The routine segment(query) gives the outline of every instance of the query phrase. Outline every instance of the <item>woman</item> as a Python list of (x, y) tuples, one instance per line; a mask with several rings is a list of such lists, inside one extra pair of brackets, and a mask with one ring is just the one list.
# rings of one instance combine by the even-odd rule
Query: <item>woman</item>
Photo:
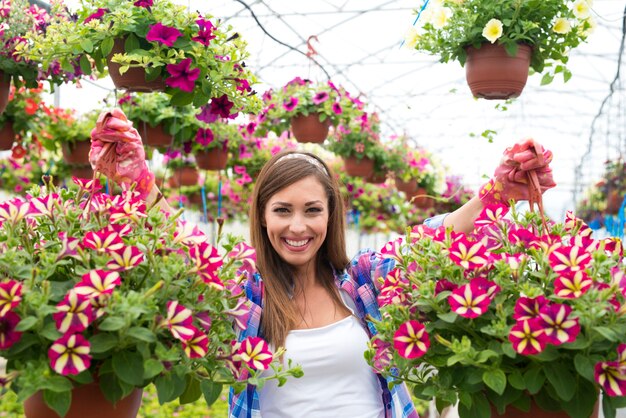
[[(390, 389), (385, 379), (373, 372), (362, 356), (375, 329), (365, 318), (369, 316), (380, 319), (376, 297), (376, 279), (393, 268), (393, 259), (381, 260), (375, 252), (363, 251), (350, 262), (345, 252), (345, 226), (343, 202), (336, 177), (320, 158), (307, 152), (287, 151), (273, 156), (265, 165), (257, 178), (250, 213), (250, 236), (257, 253), (257, 272), (249, 277), (244, 285), (252, 306), (248, 326), (239, 337), (262, 336), (274, 347), (286, 347), (284, 362), (290, 359), (302, 366), (305, 375), (299, 379), (291, 379), (280, 388), (270, 379), (260, 391), (253, 385), (236, 395), (231, 389), (229, 417), (286, 417), (418, 417), (406, 388), (399, 384)], [(532, 141), (527, 141), (507, 150), (494, 178), (481, 188), (480, 194), (454, 213), (430, 219), (429, 227), (451, 226), (458, 231), (470, 231), (485, 203), (529, 198), (525, 171), (536, 170), (542, 191), (554, 186), (549, 165), (551, 154)], [(151, 202), (160, 196), (145, 162), (140, 138), (121, 112), (115, 110), (101, 116), (92, 135), (91, 161), (95, 168), (120, 183), (137, 183), (135, 188)], [(106, 142), (113, 142), (115, 151), (106, 156)]]

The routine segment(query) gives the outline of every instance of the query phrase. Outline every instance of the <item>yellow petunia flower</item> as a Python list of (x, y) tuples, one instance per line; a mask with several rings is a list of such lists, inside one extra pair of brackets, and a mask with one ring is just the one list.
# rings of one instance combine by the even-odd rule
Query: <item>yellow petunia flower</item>
[(497, 19), (493, 18), (486, 24), (483, 30), (482, 35), (492, 43), (492, 44), (498, 39), (502, 36), (503, 30), (503, 25), (501, 21)]
[(432, 18), (432, 22), (433, 26), (437, 29), (441, 29), (445, 27), (448, 21), (452, 14), (452, 10), (447, 7), (442, 7), (435, 10)]
[(414, 49), (419, 40), (420, 36), (419, 32), (418, 31), (415, 27), (410, 27), (412, 28), (409, 28), (405, 35), (404, 39), (405, 39), (404, 47), (408, 48), (409, 49)]
[(590, 17), (591, 2), (587, 0), (576, 0), (573, 5), (572, 8), (573, 13), (577, 18), (582, 20)]
[(557, 18), (553, 26), (553, 31), (559, 34), (566, 34), (570, 32), (571, 30), (571, 26), (570, 22), (566, 19), (564, 18)]

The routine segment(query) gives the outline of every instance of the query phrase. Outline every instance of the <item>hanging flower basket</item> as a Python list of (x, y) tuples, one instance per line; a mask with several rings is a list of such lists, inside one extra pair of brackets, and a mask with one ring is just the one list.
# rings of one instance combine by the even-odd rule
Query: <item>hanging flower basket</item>
[(386, 182), (387, 178), (387, 174), (385, 173), (379, 173), (373, 172), (367, 179), (366, 177), (366, 181), (373, 184), (381, 184)]
[[(141, 405), (142, 395), (142, 390), (138, 389), (134, 389), (131, 394), (114, 404), (112, 404), (105, 399), (98, 384), (96, 382), (77, 387), (72, 390), (72, 401), (68, 412), (64, 418), (108, 418), (112, 417), (121, 418), (135, 418)], [(24, 402), (24, 411), (26, 418), (58, 418), (57, 414), (47, 407), (43, 399), (41, 392), (36, 393)]]
[(607, 197), (607, 205), (606, 212), (609, 214), (618, 214), (624, 197), (618, 190), (612, 190)]
[(407, 195), (407, 199), (408, 199), (416, 193), (418, 189), (418, 186), (416, 181), (412, 179), (408, 181), (404, 181), (396, 177), (395, 182), (396, 188), (400, 191), (405, 193)]
[(67, 164), (81, 164), (79, 165), (89, 164), (89, 152), (91, 147), (91, 143), (88, 139), (83, 141), (80, 141), (71, 143), (67, 142), (62, 144), (62, 152), (64, 159)]
[(6, 122), (0, 131), (0, 150), (11, 150), (15, 139), (15, 133), (13, 129), (13, 124), (10, 122)]
[(8, 103), (9, 98), (10, 84), (10, 77), (6, 77), (4, 72), (0, 71), (0, 113), (4, 112)]
[(155, 79), (150, 81), (146, 81), (146, 72), (141, 68), (129, 68), (124, 74), (120, 74), (119, 70), (121, 66), (110, 59), (116, 54), (121, 54), (125, 53), (124, 44), (126, 38), (116, 38), (111, 52), (107, 57), (109, 74), (116, 88), (132, 92), (143, 92), (164, 91), (166, 86), (163, 78), (159, 76)]
[(521, 93), (527, 81), (532, 51), (529, 45), (519, 44), (516, 56), (510, 56), (502, 45), (494, 44), (482, 44), (480, 48), (467, 47), (466, 79), (473, 95), (477, 97), (491, 100), (495, 99), (502, 100), (518, 97)]
[(197, 164), (200, 169), (209, 170), (220, 170), (225, 169), (227, 164), (228, 158), (228, 150), (223, 148), (215, 148), (211, 149), (202, 151), (198, 151), (194, 154)]
[(373, 174), (374, 168), (374, 160), (366, 157), (359, 159), (353, 156), (348, 157), (344, 157), (344, 166), (347, 174), (351, 176), (358, 177), (366, 178)]
[(71, 168), (71, 176), (74, 177), (85, 179), (92, 179), (94, 174), (93, 171), (92, 167), (88, 164), (84, 165), (73, 165)]
[[(435, 200), (432, 198), (427, 196), (428, 194), (427, 190), (423, 188), (418, 187), (414, 193), (410, 196), (406, 196), (411, 199), (415, 206), (424, 210), (433, 208), (435, 204)], [(412, 197), (414, 196), (420, 196), (418, 197)]]
[(197, 185), (199, 180), (199, 174), (198, 170), (194, 167), (184, 166), (186, 167), (179, 167), (175, 169), (172, 175), (169, 179), (169, 183), (170, 187), (190, 186)]
[(329, 118), (322, 122), (318, 119), (320, 114), (316, 113), (305, 116), (301, 115), (296, 116), (291, 119), (291, 130), (298, 142), (305, 143), (316, 143), (320, 144), (324, 142), (328, 135), (330, 124)]
[(153, 127), (149, 124), (144, 121), (140, 121), (136, 126), (144, 144), (151, 147), (170, 147), (173, 142), (173, 136), (166, 132), (163, 125), (159, 124)]

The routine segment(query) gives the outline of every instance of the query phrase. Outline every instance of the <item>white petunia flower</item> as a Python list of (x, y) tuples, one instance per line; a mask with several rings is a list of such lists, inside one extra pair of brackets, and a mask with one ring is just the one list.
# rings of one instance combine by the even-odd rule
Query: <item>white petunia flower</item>
[(497, 19), (493, 18), (486, 24), (483, 30), (482, 35), (492, 43), (492, 44), (498, 39), (502, 36), (503, 30), (503, 25), (501, 21)]
[(572, 8), (573, 13), (577, 18), (582, 20), (586, 19), (590, 16), (591, 2), (587, 0), (576, 0), (573, 5)]
[(570, 22), (566, 19), (564, 18), (557, 18), (553, 26), (553, 31), (559, 34), (566, 34), (570, 32), (571, 30), (571, 26)]

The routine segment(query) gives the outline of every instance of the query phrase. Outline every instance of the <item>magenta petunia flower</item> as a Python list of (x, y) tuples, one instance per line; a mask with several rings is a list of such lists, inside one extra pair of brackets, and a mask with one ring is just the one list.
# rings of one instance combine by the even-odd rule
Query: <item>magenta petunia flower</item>
[(8, 280), (6, 281), (0, 282), (0, 318), (4, 317), (8, 313), (17, 306), (22, 299), (22, 290), (23, 286), (22, 283), (15, 280)]
[(56, 261), (58, 261), (66, 257), (77, 256), (77, 249), (80, 243), (79, 239), (77, 238), (68, 237), (66, 232), (64, 231), (58, 233), (58, 236), (61, 241), (61, 250), (57, 256)]
[(84, 247), (92, 249), (101, 252), (107, 252), (119, 250), (123, 248), (125, 244), (123, 242), (119, 234), (106, 229), (101, 230), (96, 232), (92, 231), (88, 232), (85, 236), (82, 243)]
[(478, 269), (484, 267), (488, 264), (488, 254), (485, 248), (481, 241), (475, 242), (471, 241), (465, 238), (461, 238), (450, 245), (449, 252), (449, 258), (456, 264), (466, 269)]
[(106, 267), (111, 270), (116, 271), (128, 270), (137, 266), (145, 260), (145, 256), (138, 247), (132, 246), (126, 246), (119, 250), (108, 252), (108, 254), (112, 259), (107, 263)]
[(466, 318), (475, 318), (484, 314), (488, 309), (491, 300), (486, 290), (482, 289), (475, 285), (468, 283), (454, 290), (448, 298), (448, 302), (452, 311)]
[(621, 268), (617, 267), (613, 267), (611, 270), (612, 283), (618, 286), (621, 291), (622, 295), (626, 298), (626, 272), (624, 272)]
[(547, 299), (542, 295), (535, 298), (521, 297), (517, 300), (514, 309), (513, 319), (520, 321), (529, 319), (533, 319), (539, 317), (540, 310), (549, 303)]
[(593, 279), (587, 275), (584, 271), (578, 271), (576, 272), (558, 277), (554, 282), (554, 294), (562, 298), (573, 299), (578, 298), (585, 293), (586, 293), (593, 283)]
[(208, 350), (209, 340), (206, 334), (196, 328), (194, 335), (188, 340), (182, 342), (183, 349), (186, 354), (189, 358), (202, 358), (207, 355)]
[(395, 268), (388, 273), (380, 290), (377, 300), (381, 306), (386, 306), (391, 304), (400, 305), (405, 303), (408, 301), (407, 288), (409, 284), (403, 276), (402, 270)]
[(193, 319), (192, 316), (192, 311), (179, 304), (177, 301), (167, 301), (167, 316), (164, 320), (163, 323), (170, 331), (175, 338), (184, 341), (190, 340), (195, 334), (197, 330), (192, 324)]
[(151, 26), (146, 36), (146, 40), (154, 42), (158, 42), (163, 44), (171, 48), (176, 41), (182, 34), (179, 30), (173, 27), (166, 26), (159, 22)]
[(185, 58), (177, 64), (167, 64), (166, 69), (170, 76), (166, 80), (167, 85), (174, 88), (179, 88), (181, 91), (190, 92), (194, 91), (195, 81), (200, 76), (200, 68), (195, 68), (191, 69), (191, 58)]
[(207, 333), (210, 331), (212, 322), (209, 312), (198, 312), (195, 317), (198, 321), (200, 325)]
[(242, 341), (239, 349), (236, 354), (240, 360), (254, 370), (267, 370), (273, 358), (273, 355), (266, 341), (258, 337), (248, 337)]
[(19, 198), (15, 198), (4, 202), (0, 204), (0, 222), (8, 222), (14, 226), (30, 213), (30, 202), (24, 201)]
[[(252, 272), (256, 271), (256, 250), (251, 246), (243, 242), (241, 242), (234, 247), (228, 254), (229, 258), (240, 261), (242, 265), (239, 270), (246, 270)], [(250, 176), (244, 171), (241, 175), (246, 175), (251, 180)]]
[(380, 252), (383, 258), (391, 258), (397, 261), (402, 261), (403, 257), (401, 250), (403, 240), (402, 236), (398, 238), (388, 242), (381, 248)]
[(62, 333), (74, 333), (81, 332), (86, 329), (95, 318), (90, 299), (83, 295), (78, 294), (75, 290), (71, 289), (65, 296), (63, 300), (56, 305), (57, 312), (52, 315), (57, 329)]
[(233, 309), (226, 311), (226, 314), (232, 318), (235, 324), (241, 331), (246, 329), (250, 314), (250, 306), (246, 302), (247, 298), (240, 298), (237, 303), (237, 304)]
[(501, 204), (491, 204), (486, 206), (475, 221), (474, 224), (477, 227), (499, 223), (509, 211), (509, 207), (505, 205)]
[(210, 20), (201, 18), (195, 21), (199, 26), (199, 30), (197, 35), (191, 39), (202, 44), (208, 47), (212, 39), (216, 38), (216, 35), (213, 34), (214, 26)]
[(197, 245), (190, 246), (189, 255), (195, 266), (190, 272), (197, 272), (201, 277), (205, 283), (215, 286), (219, 289), (223, 289), (224, 285), (218, 276), (218, 268), (223, 265), (223, 260), (215, 247), (205, 241)]
[(591, 255), (581, 247), (577, 246), (564, 246), (557, 249), (552, 252), (549, 257), (549, 262), (554, 271), (558, 273), (576, 272), (584, 270), (591, 260)]
[(74, 291), (79, 295), (81, 295), (91, 299), (104, 295), (110, 295), (116, 287), (121, 284), (121, 279), (119, 273), (96, 269), (89, 272), (83, 275), (80, 282), (74, 287)]
[(202, 146), (207, 146), (211, 143), (212, 143), (214, 139), (214, 135), (212, 130), (209, 128), (202, 128), (202, 127), (197, 130), (195, 141)]
[(581, 329), (578, 318), (569, 318), (572, 311), (570, 306), (562, 304), (549, 304), (541, 308), (540, 315), (542, 322), (542, 326), (550, 344), (557, 345), (574, 342)]
[(334, 102), (331, 107), (332, 111), (336, 114), (339, 115), (343, 113), (343, 110), (339, 102)]
[(60, 206), (61, 200), (58, 194), (54, 193), (43, 197), (34, 198), (30, 199), (30, 205), (29, 216), (46, 216), (51, 217), (53, 212), (56, 208)]
[(104, 15), (104, 14), (109, 12), (109, 9), (105, 8), (98, 8), (95, 12), (87, 17), (84, 21), (84, 23), (87, 23), (93, 20), (101, 20)]
[(290, 112), (294, 110), (297, 106), (299, 101), (298, 98), (292, 96), (287, 100), (283, 102), (283, 107), (286, 111)]
[(492, 300), (495, 296), (501, 289), (495, 282), (487, 280), (486, 278), (480, 277), (476, 277), (470, 281), (470, 285), (486, 292), (488, 297)]
[(427, 333), (424, 325), (413, 319), (402, 324), (394, 334), (393, 341), (394, 348), (395, 348), (400, 356), (409, 359), (422, 357), (426, 353), (430, 345), (429, 335)]
[(174, 239), (172, 244), (176, 244), (180, 243), (184, 245), (188, 246), (196, 244), (200, 244), (204, 242), (208, 242), (208, 238), (197, 226), (190, 222), (187, 222), (183, 220), (179, 220), (177, 224), (176, 230), (174, 232)]
[(607, 395), (612, 397), (619, 396), (626, 396), (626, 372), (619, 362), (599, 362), (595, 365), (594, 372), (594, 376), (596, 381), (604, 390)]
[(8, 311), (4, 316), (0, 317), (0, 350), (7, 350), (17, 342), (20, 340), (22, 333), (15, 329), (17, 325), (21, 319), (16, 313)]
[(391, 350), (391, 344), (388, 343), (378, 338), (374, 338), (372, 342), (372, 347), (376, 349), (373, 359), (373, 367), (377, 370), (382, 370), (390, 365), (393, 358), (393, 354)]
[(548, 339), (541, 325), (541, 320), (537, 318), (528, 320), (518, 321), (512, 328), (509, 334), (509, 340), (512, 344), (515, 351), (523, 355), (533, 355), (541, 353), (547, 345)]
[(153, 6), (153, 0), (138, 0), (134, 2), (133, 5), (137, 7), (141, 7), (148, 8)]
[(235, 103), (231, 102), (226, 94), (222, 95), (222, 96), (212, 99), (210, 103), (210, 113), (218, 115), (223, 118), (229, 118), (231, 114), (231, 110)]
[(54, 342), (48, 351), (48, 355), (51, 367), (58, 373), (64, 376), (69, 375), (76, 375), (89, 368), (91, 363), (90, 348), (90, 344), (81, 334), (65, 334)]
[(315, 105), (318, 105), (328, 100), (330, 96), (329, 95), (327, 92), (318, 92), (313, 96), (312, 101)]
[(437, 295), (442, 292), (445, 291), (453, 291), (459, 287), (455, 284), (446, 279), (441, 279), (436, 282), (435, 289), (435, 295)]

